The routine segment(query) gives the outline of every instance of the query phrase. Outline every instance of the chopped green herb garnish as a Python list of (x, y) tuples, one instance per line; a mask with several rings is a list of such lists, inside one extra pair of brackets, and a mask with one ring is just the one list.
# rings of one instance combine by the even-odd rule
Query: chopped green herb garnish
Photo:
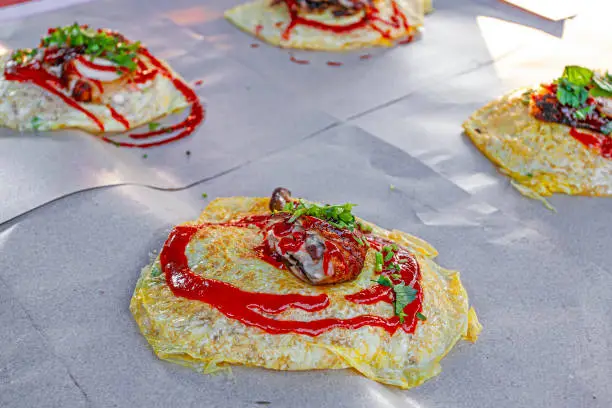
[(11, 59), (17, 63), (20, 64), (26, 63), (37, 55), (38, 51), (37, 49), (18, 49), (13, 52), (11, 56)]
[(531, 98), (532, 95), (534, 91), (532, 90), (526, 90), (521, 96), (521, 100), (523, 104), (528, 105), (530, 104)]
[(358, 227), (362, 232), (367, 233), (369, 233), (373, 231), (372, 227), (368, 225), (364, 224), (360, 222), (358, 223)]
[(392, 250), (392, 247), (387, 245), (385, 245), (385, 247), (384, 245), (382, 249), (383, 251), (384, 252), (388, 252)]
[(209, 197), (208, 196), (208, 194), (206, 193), (202, 193), (202, 197), (205, 198)]
[(320, 205), (299, 200), (299, 203), (287, 203), (282, 211), (291, 213), (293, 215), (288, 222), (293, 222), (303, 215), (310, 216), (324, 220), (338, 228), (345, 228), (352, 231), (355, 226), (355, 218), (351, 211), (355, 204), (348, 203), (340, 205)]
[(158, 129), (160, 126), (160, 124), (156, 122), (150, 122), (148, 125), (148, 127), (150, 131), (154, 131)]
[(600, 129), (600, 132), (606, 135), (608, 135), (612, 133), (612, 121), (610, 121)]
[(382, 271), (383, 262), (383, 258), (382, 253), (378, 252), (376, 252), (375, 257), (375, 270), (378, 271)]
[(385, 275), (380, 275), (377, 280), (374, 280), (374, 282), (387, 287), (393, 287), (393, 283), (389, 277)]
[(147, 154), (143, 154), (142, 158), (143, 157), (145, 159), (149, 156)]
[(574, 112), (574, 117), (578, 120), (585, 120), (589, 114), (590, 114), (594, 111), (595, 107), (596, 106), (590, 105), (587, 106), (579, 109)]
[(593, 71), (587, 68), (579, 66), (566, 66), (563, 73), (562, 78), (566, 78), (570, 82), (575, 85), (583, 87), (589, 86), (593, 77)]
[(395, 299), (394, 304), (395, 314), (400, 317), (400, 322), (403, 323), (405, 315), (403, 311), (406, 306), (413, 302), (416, 297), (417, 290), (410, 286), (406, 286), (403, 282), (399, 284), (395, 285), (394, 284), (393, 289), (395, 293)]
[(602, 89), (598, 87), (592, 87), (589, 92), (592, 97), (601, 97), (612, 98), (612, 92), (609, 92)]
[(558, 80), (557, 89), (557, 98), (561, 104), (571, 106), (571, 107), (578, 108), (584, 104), (588, 98), (589, 93), (584, 86), (574, 84), (566, 78), (562, 78)]
[(155, 267), (151, 269), (151, 274), (150, 272), (151, 277), (157, 277), (161, 275), (161, 268), (157, 267)]
[(390, 263), (390, 268), (395, 270), (400, 272), (401, 268), (398, 263), (392, 263), (391, 265)]
[(357, 243), (358, 243), (363, 246), (365, 246), (365, 244), (363, 240), (359, 237), (355, 235), (353, 235), (353, 237)]
[(417, 312), (416, 316), (417, 318), (418, 319), (422, 321), (426, 321), (427, 320), (426, 316), (421, 313), (422, 312)]
[(55, 46), (61, 48), (69, 47), (82, 49), (83, 54), (90, 56), (92, 60), (97, 57), (105, 58), (119, 66), (126, 68), (131, 71), (136, 70), (137, 66), (135, 60), (141, 45), (139, 42), (128, 43), (120, 36), (110, 32), (95, 30), (75, 23), (69, 26), (59, 27), (49, 31), (51, 33), (42, 39), (42, 44), (47, 47)]
[(531, 178), (532, 176), (533, 178), (533, 174), (531, 173), (527, 173), (526, 176)]
[[(566, 66), (563, 73), (562, 77), (556, 81), (557, 85), (557, 97), (562, 104), (578, 108), (584, 104), (589, 95), (593, 97), (605, 97), (612, 98), (612, 76), (608, 73), (603, 74), (598, 72), (595, 72), (587, 68), (578, 66)], [(583, 120), (581, 114), (577, 113), (576, 119)]]
[(392, 191), (396, 189), (396, 187), (392, 184), (389, 185), (390, 190), (392, 190)]
[(31, 123), (33, 130), (38, 131), (41, 125), (42, 125), (42, 121), (38, 116), (34, 116), (31, 120)]
[(393, 258), (394, 254), (392, 251), (390, 251), (385, 255), (384, 260), (385, 263), (390, 261)]
[(401, 279), (401, 275), (396, 273), (397, 274), (392, 274), (391, 276), (395, 279)]
[(611, 95), (612, 91), (612, 76), (609, 76), (611, 75), (607, 73), (604, 75), (595, 74), (593, 77), (593, 81), (596, 86), (601, 90), (606, 92)]
[(373, 281), (384, 286), (393, 288), (393, 291), (395, 295), (394, 305), (394, 309), (395, 315), (399, 317), (402, 324), (404, 321), (405, 313), (403, 312), (404, 308), (415, 300), (417, 292), (418, 291), (410, 286), (406, 286), (403, 282), (398, 284), (394, 284), (389, 277), (385, 275), (380, 275), (376, 281)]

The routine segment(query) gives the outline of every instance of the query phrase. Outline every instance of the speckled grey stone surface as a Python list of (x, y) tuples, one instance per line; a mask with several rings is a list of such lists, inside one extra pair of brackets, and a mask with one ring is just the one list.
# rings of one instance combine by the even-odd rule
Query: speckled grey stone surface
[[(609, 354), (611, 333), (609, 292), (610, 274), (587, 260), (558, 250), (545, 235), (485, 204), (470, 201), (467, 193), (407, 154), (354, 127), (345, 126), (322, 133), (291, 148), (256, 161), (223, 176), (179, 192), (164, 192), (134, 185), (80, 193), (40, 208), (0, 230), (0, 265), (11, 265), (0, 272), (10, 306), (20, 305), (30, 318), (12, 334), (21, 350), (1, 359), (0, 366), (28, 367), (55, 356), (72, 377), (75, 405), (81, 393), (91, 407), (171, 406), (254, 407), (263, 400), (276, 407), (608, 407), (612, 400), (606, 374), (612, 369)], [(485, 328), (477, 344), (460, 343), (443, 362), (443, 374), (413, 390), (401, 391), (369, 381), (348, 370), (293, 373), (236, 367), (231, 375), (206, 376), (157, 359), (139, 332), (127, 308), (139, 272), (176, 223), (195, 218), (208, 201), (202, 198), (202, 191), (212, 197), (232, 195), (266, 195), (276, 185), (290, 186), (296, 195), (333, 202), (351, 201), (359, 204), (356, 213), (384, 226), (400, 228), (430, 241), (440, 252), (439, 263), (459, 271)], [(2, 395), (9, 395), (6, 406), (20, 406), (15, 384), (3, 384)], [(54, 396), (56, 384), (45, 384), (37, 392)], [(15, 317), (2, 314), (1, 326), (14, 325)], [(38, 337), (26, 343), (19, 341), (33, 331)]]

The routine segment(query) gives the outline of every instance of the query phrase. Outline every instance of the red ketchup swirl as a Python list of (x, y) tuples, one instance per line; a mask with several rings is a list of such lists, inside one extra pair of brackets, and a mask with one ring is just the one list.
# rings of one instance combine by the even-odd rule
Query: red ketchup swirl
[(408, 33), (410, 30), (410, 26), (405, 15), (404, 15), (395, 1), (392, 1), (392, 14), (388, 21), (380, 17), (380, 11), (373, 6), (366, 7), (364, 14), (361, 19), (353, 23), (346, 25), (331, 25), (301, 17), (299, 16), (298, 7), (295, 0), (284, 0), (290, 17), (290, 21), (282, 35), (283, 40), (289, 40), (292, 32), (296, 26), (301, 25), (321, 30), (329, 31), (334, 33), (341, 34), (351, 32), (358, 29), (371, 28), (378, 32), (384, 39), (392, 39), (390, 32), (391, 29), (403, 29)]
[[(181, 123), (144, 133), (130, 134), (129, 137), (136, 140), (148, 139), (167, 134), (174, 133), (171, 137), (144, 143), (119, 142), (103, 135), (98, 135), (101, 140), (119, 146), (133, 148), (148, 148), (166, 144), (189, 136), (204, 119), (204, 110), (195, 92), (182, 80), (174, 75), (162, 62), (157, 59), (145, 48), (141, 47), (139, 51), (140, 56), (144, 56), (150, 63), (146, 64), (140, 57), (137, 61), (137, 68), (129, 80), (128, 84), (142, 84), (154, 79), (157, 75), (161, 75), (170, 80), (178, 91), (182, 93), (187, 102), (192, 106), (189, 115)], [(105, 127), (102, 121), (92, 112), (87, 107), (87, 103), (82, 103), (67, 95), (68, 84), (60, 78), (48, 72), (40, 62), (36, 61), (28, 64), (15, 66), (4, 72), (5, 79), (10, 81), (27, 82), (32, 83), (61, 98), (67, 105), (83, 113), (94, 122), (101, 132), (105, 132)], [(91, 69), (102, 71), (117, 71), (128, 72), (123, 68), (119, 69), (115, 66), (101, 65), (82, 57), (77, 57), (79, 62)], [(63, 58), (64, 49), (46, 49), (42, 61), (49, 62)], [(112, 118), (123, 125), (126, 129), (130, 129), (130, 123), (126, 118), (109, 105), (107, 105)], [(82, 78), (81, 74), (73, 68), (73, 64), (67, 63), (69, 74)], [(102, 93), (104, 89), (101, 81), (89, 79)]]
[[(246, 325), (253, 326), (272, 334), (296, 333), (311, 336), (317, 336), (335, 328), (356, 329), (366, 326), (379, 327), (393, 335), (400, 327), (407, 333), (413, 333), (417, 322), (416, 313), (421, 310), (422, 292), (418, 281), (420, 272), (417, 262), (409, 252), (401, 248), (395, 254), (394, 258), (386, 263), (382, 273), (391, 274), (386, 268), (393, 262), (402, 262), (400, 272), (393, 270), (393, 274), (399, 274), (402, 281), (413, 286), (417, 291), (417, 298), (404, 309), (406, 315), (404, 324), (400, 323), (398, 317), (385, 317), (370, 315), (361, 315), (347, 319), (329, 318), (308, 321), (280, 320), (269, 317), (264, 314), (277, 314), (294, 307), (311, 313), (323, 310), (329, 306), (330, 302), (328, 295), (272, 294), (245, 291), (228, 283), (202, 277), (192, 272), (185, 254), (186, 248), (192, 238), (199, 230), (219, 226), (248, 227), (254, 226), (260, 228), (263, 234), (271, 220), (271, 215), (244, 218), (240, 220), (221, 224), (204, 224), (188, 226), (178, 226), (172, 231), (160, 254), (161, 268), (167, 284), (175, 296), (182, 297), (207, 303), (229, 318), (237, 320)], [(393, 303), (393, 296), (389, 288), (374, 283), (373, 286), (360, 292), (345, 297), (349, 301), (362, 304), (373, 304), (379, 302)], [(258, 258), (279, 268), (279, 262), (265, 244), (254, 250)], [(386, 241), (369, 236), (368, 240), (376, 249), (386, 244)]]
[(96, 116), (85, 108), (78, 102), (72, 98), (66, 95), (61, 91), (62, 85), (59, 78), (40, 68), (39, 64), (31, 64), (33, 65), (18, 66), (10, 73), (5, 71), (5, 79), (9, 81), (28, 82), (32, 83), (40, 87), (57, 96), (61, 99), (68, 105), (75, 109), (80, 111), (91, 119), (101, 131), (104, 131), (104, 125)]

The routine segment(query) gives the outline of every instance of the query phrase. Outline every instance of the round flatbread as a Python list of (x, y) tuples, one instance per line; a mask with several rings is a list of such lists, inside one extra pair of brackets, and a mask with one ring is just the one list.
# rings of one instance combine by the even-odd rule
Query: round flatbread
[[(141, 330), (158, 357), (208, 373), (230, 364), (235, 364), (281, 370), (300, 370), (352, 368), (373, 380), (403, 388), (415, 387), (440, 372), (440, 361), (459, 339), (475, 340), (481, 328), (456, 271), (441, 268), (432, 259), (438, 254), (430, 245), (419, 239), (396, 230), (389, 231), (358, 220), (372, 229), (367, 239), (384, 240), (405, 256), (404, 262), (413, 262), (417, 272), (411, 284), (416, 288), (412, 293), (419, 301), (408, 305), (401, 324), (393, 305), (381, 298), (376, 301), (363, 303), (352, 299), (357, 295), (388, 288), (372, 280), (381, 281), (376, 252), (372, 247), (368, 248), (362, 271), (356, 279), (339, 284), (314, 286), (299, 279), (287, 270), (264, 261), (259, 255), (263, 237), (259, 225), (246, 225), (241, 220), (267, 217), (269, 200), (265, 198), (234, 197), (217, 199), (210, 203), (198, 220), (175, 228), (157, 259), (143, 270), (129, 306)], [(261, 294), (282, 298), (296, 296), (291, 307), (260, 306), (253, 298)], [(325, 301), (322, 308), (307, 310), (312, 300)], [(182, 241), (184, 246), (171, 259), (168, 255)], [(199, 296), (220, 297), (218, 305), (211, 300), (203, 301)], [(338, 322), (322, 331), (319, 326), (331, 321)], [(360, 321), (376, 322), (382, 325), (358, 325)], [(395, 262), (389, 254), (383, 262)], [(357, 326), (346, 329), (349, 323)], [(241, 296), (226, 295), (234, 292)]]
[(391, 46), (400, 41), (410, 41), (420, 30), (423, 24), (424, 10), (423, 0), (372, 0), (372, 6), (347, 16), (338, 16), (331, 10), (312, 12), (301, 12), (291, 11), (287, 1), (257, 0), (228, 10), (224, 15), (227, 19), (241, 29), (273, 45), (287, 48), (317, 50), (338, 51), (377, 46)]

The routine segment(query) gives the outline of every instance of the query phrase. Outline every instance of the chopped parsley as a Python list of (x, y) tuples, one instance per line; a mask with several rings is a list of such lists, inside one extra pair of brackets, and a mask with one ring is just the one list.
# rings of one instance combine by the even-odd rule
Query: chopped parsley
[(63, 48), (68, 47), (75, 48), (77, 47), (82, 49), (84, 54), (90, 57), (91, 60), (100, 57), (107, 59), (119, 66), (132, 71), (136, 70), (137, 66), (135, 59), (141, 46), (139, 41), (131, 43), (126, 41), (120, 36), (113, 33), (100, 30), (95, 30), (75, 23), (68, 26), (60, 27), (50, 30), (49, 34), (42, 39), (42, 45), (46, 47), (54, 47)]
[[(564, 105), (579, 108), (584, 105), (589, 96), (594, 97), (612, 97), (612, 76), (608, 73), (603, 74), (598, 72), (595, 72), (587, 68), (578, 66), (566, 66), (563, 73), (562, 77), (557, 80), (557, 99)], [(582, 113), (576, 113), (576, 119), (583, 120)]]
[(38, 51), (37, 49), (18, 49), (12, 53), (11, 58), (14, 61), (19, 64), (22, 64), (27, 62), (33, 58), (37, 55)]
[(578, 66), (566, 66), (563, 73), (562, 78), (566, 78), (570, 82), (575, 85), (583, 87), (589, 86), (593, 77), (593, 71), (587, 68)]
[(141, 156), (145, 159), (149, 157), (148, 156), (147, 154), (143, 154), (143, 156)]
[(403, 282), (393, 286), (393, 290), (395, 293), (395, 298), (394, 305), (395, 313), (399, 318), (401, 323), (405, 322), (404, 321), (405, 313), (403, 312), (404, 308), (415, 300), (417, 292), (418, 291), (410, 286), (406, 286)]
[(427, 319), (427, 317), (420, 312), (417, 312), (416, 316), (419, 320), (424, 321), (428, 320)]
[(393, 258), (394, 254), (392, 251), (391, 251), (387, 252), (387, 253), (384, 258), (384, 262), (388, 262)]
[(160, 123), (154, 122), (150, 122), (148, 125), (148, 127), (150, 131), (154, 131), (158, 129), (160, 127)]
[(604, 75), (595, 74), (593, 77), (593, 81), (595, 85), (596, 85), (598, 89), (608, 94), (600, 96), (611, 96), (612, 94), (612, 76), (608, 73)]
[(393, 283), (389, 277), (385, 275), (380, 275), (377, 280), (373, 280), (373, 282), (375, 282), (381, 285), (388, 287), (393, 287)]
[(351, 211), (355, 204), (348, 203), (340, 205), (320, 205), (299, 200), (297, 203), (291, 202), (287, 203), (282, 210), (293, 215), (288, 222), (293, 222), (301, 216), (306, 215), (321, 219), (326, 221), (337, 228), (354, 230), (356, 221), (354, 216)]
[(381, 270), (382, 272), (383, 262), (383, 258), (382, 253), (378, 252), (376, 252), (375, 257), (375, 270), (380, 272)]
[(150, 276), (153, 277), (157, 277), (161, 275), (161, 268), (157, 267), (152, 267), (151, 270)]
[(575, 111), (573, 115), (576, 119), (581, 120), (585, 120), (587, 117), (589, 115), (594, 111), (595, 107), (594, 105), (588, 105)]
[(404, 312), (404, 308), (415, 300), (417, 292), (418, 291), (410, 286), (406, 286), (403, 282), (395, 285), (388, 276), (382, 275), (375, 282), (381, 285), (392, 288), (395, 295), (394, 306), (394, 314), (399, 317), (401, 323), (404, 323), (405, 314)]
[(369, 233), (373, 231), (373, 229), (371, 226), (364, 224), (358, 221), (357, 226), (361, 231), (365, 233)]
[(42, 124), (42, 120), (38, 116), (34, 116), (31, 120), (31, 125), (33, 129), (33, 130), (38, 131)]
[(574, 84), (568, 79), (564, 77), (558, 80), (557, 87), (557, 98), (561, 104), (577, 108), (581, 106), (587, 101), (589, 93), (584, 86)]
[(610, 121), (600, 129), (600, 132), (605, 135), (608, 135), (612, 133), (612, 121)]
[(207, 198), (208, 196), (208, 194), (206, 193), (202, 193), (202, 198)]
[(521, 96), (521, 100), (524, 105), (529, 105), (531, 100), (531, 97), (534, 91), (532, 90), (526, 90)]

